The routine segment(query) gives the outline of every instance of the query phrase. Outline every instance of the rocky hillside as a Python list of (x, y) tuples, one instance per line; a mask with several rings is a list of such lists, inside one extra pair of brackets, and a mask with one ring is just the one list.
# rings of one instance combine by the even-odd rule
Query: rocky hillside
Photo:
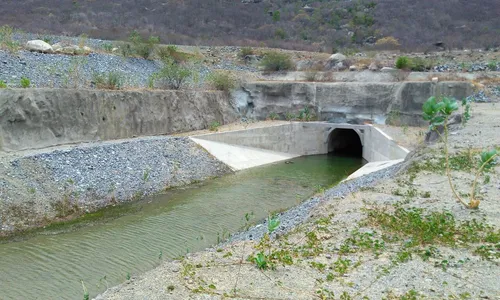
[(80, 0), (33, 0), (29, 1), (3, 0), (0, 9), (0, 25), (7, 24), (30, 32), (78, 35), (84, 33), (96, 38), (113, 39), (126, 38), (132, 30), (137, 30), (144, 34), (160, 36), (162, 42), (172, 44), (237, 45), (262, 45), (294, 49), (320, 50), (330, 52), (332, 48), (355, 47), (374, 45), (379, 38), (394, 36), (404, 48), (426, 50), (438, 41), (443, 42), (445, 46), (457, 48), (464, 47), (497, 47), (500, 43), (499, 27), (500, 2), (496, 0), (417, 0), (338, 0), (334, 1), (316, 0), (219, 0), (215, 1), (197, 0), (114, 0), (102, 1)]

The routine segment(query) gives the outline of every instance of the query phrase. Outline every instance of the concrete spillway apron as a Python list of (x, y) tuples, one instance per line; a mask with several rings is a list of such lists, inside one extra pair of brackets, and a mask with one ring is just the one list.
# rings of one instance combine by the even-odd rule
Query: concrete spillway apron
[(191, 141), (192, 140), (205, 149), (215, 157), (229, 166), (234, 170), (241, 170), (275, 162), (291, 159), (300, 156), (299, 155), (277, 152), (268, 150), (249, 147), (234, 145), (211, 141), (190, 137)]

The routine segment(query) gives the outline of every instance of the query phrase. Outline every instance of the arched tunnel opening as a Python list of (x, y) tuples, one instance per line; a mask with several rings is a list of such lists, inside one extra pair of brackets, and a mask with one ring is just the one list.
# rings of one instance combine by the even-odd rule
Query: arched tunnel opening
[(328, 141), (328, 153), (331, 154), (343, 156), (358, 157), (362, 157), (363, 149), (362, 143), (358, 134), (355, 130), (351, 129), (336, 128), (329, 134)]

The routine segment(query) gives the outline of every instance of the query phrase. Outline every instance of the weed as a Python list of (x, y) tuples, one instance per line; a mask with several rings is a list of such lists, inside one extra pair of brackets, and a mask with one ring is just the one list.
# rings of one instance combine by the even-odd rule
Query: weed
[(411, 260), (412, 256), (412, 254), (410, 251), (402, 250), (397, 253), (395, 258), (394, 261), (394, 262), (399, 263), (403, 263), (408, 261)]
[(80, 282), (82, 283), (83, 295), (83, 300), (89, 300), (90, 298), (89, 293), (85, 285), (84, 284), (83, 280)]
[(326, 264), (316, 262), (312, 261), (311, 263), (310, 261), (310, 266), (322, 272), (323, 271), (325, 270), (326, 266)]
[(106, 52), (110, 53), (113, 52), (113, 44), (111, 43), (105, 43), (102, 45), (102, 49)]
[(241, 59), (245, 59), (244, 58), (249, 55), (253, 55), (254, 53), (253, 49), (250, 47), (242, 47), (239, 52), (238, 55)]
[(348, 238), (341, 244), (339, 254), (345, 254), (354, 253), (358, 250), (371, 250), (377, 257), (385, 247), (385, 241), (374, 238), (376, 232), (368, 232), (362, 233), (357, 230), (354, 230), (349, 238)]
[(305, 75), (305, 80), (311, 82), (312, 82), (316, 81), (317, 75), (318, 73), (314, 71), (312, 72), (307, 72)]
[(142, 177), (143, 183), (145, 183), (149, 180), (150, 174), (150, 170), (149, 168), (143, 171), (143, 175)]
[(216, 132), (219, 131), (219, 127), (222, 125), (217, 121), (213, 121), (209, 126), (209, 130), (212, 131)]
[(496, 71), (497, 69), (497, 63), (496, 61), (492, 61), (487, 64), (487, 68), (491, 71)]
[[(458, 110), (458, 105), (456, 100), (445, 97), (439, 102), (435, 97), (431, 97), (423, 104), (423, 118), (430, 123), (430, 130), (435, 130), (439, 135), (444, 145), (445, 152), (446, 172), (449, 184), (456, 199), (467, 208), (472, 209), (479, 208), (480, 200), (475, 197), (476, 189), (476, 185), (479, 177), (486, 171), (490, 169), (495, 165), (498, 154), (497, 150), (493, 149), (489, 151), (483, 151), (480, 156), (480, 164), (475, 174), (475, 178), (473, 181), (469, 201), (467, 204), (457, 192), (452, 181), (450, 167), (448, 145), (448, 129), (447, 124), (449, 118), (454, 111)], [(438, 126), (443, 126), (443, 132), (442, 134)]]
[(79, 37), (78, 45), (81, 50), (85, 47), (86, 43), (87, 39), (88, 41), (88, 36), (85, 34), (81, 34)]
[(21, 87), (24, 88), (29, 88), (31, 84), (31, 81), (26, 77), (21, 77), (20, 82)]
[(171, 285), (167, 286), (167, 290), (170, 292), (173, 292), (175, 288), (175, 286), (174, 285)]
[(292, 121), (296, 119), (296, 118), (295, 114), (287, 112), (285, 115), (285, 119), (288, 121)]
[(335, 277), (333, 273), (328, 273), (326, 277), (326, 280), (329, 281), (333, 281)]
[(131, 278), (131, 277), (130, 273), (127, 273), (126, 276), (126, 280), (130, 280)]
[(7, 85), (5, 81), (0, 80), (0, 88), (7, 88)]
[(271, 113), (270, 113), (268, 118), (271, 120), (275, 120), (279, 118), (279, 115), (277, 113), (273, 112)]
[(405, 70), (410, 68), (410, 59), (406, 56), (400, 56), (396, 61), (395, 65), (397, 69), (405, 69)]
[(265, 254), (261, 252), (259, 252), (253, 259), (253, 260), (259, 269), (264, 270), (268, 268), (268, 263), (267, 258)]
[(270, 71), (275, 72), (291, 70), (295, 67), (292, 61), (288, 55), (283, 53), (275, 52), (268, 52), (264, 57), (261, 62), (261, 64), (265, 71)]
[(343, 275), (347, 273), (348, 269), (351, 264), (351, 260), (347, 259), (338, 258), (338, 260), (334, 262), (333, 266), (333, 270), (342, 276)]
[(236, 80), (234, 76), (228, 71), (216, 70), (218, 71), (213, 72), (207, 76), (207, 81), (210, 86), (217, 90), (228, 92), (232, 91), (236, 86)]
[(304, 107), (299, 113), (299, 117), (298, 115), (299, 120), (304, 121), (311, 121), (313, 117), (310, 111), (309, 107)]
[(118, 90), (121, 88), (122, 84), (122, 75), (117, 72), (109, 72), (107, 73), (93, 73), (92, 78), (92, 80), (95, 85), (98, 89)]
[(13, 28), (7, 25), (5, 25), (0, 27), (0, 48), (2, 49), (6, 49), (10, 52), (13, 53), (18, 51), (20, 47), (18, 42), (14, 41), (12, 37), (14, 30)]
[(126, 44), (127, 46), (127, 50), (128, 54), (132, 54), (137, 55), (145, 59), (149, 59), (151, 55), (154, 51), (156, 46), (160, 41), (159, 37), (151, 36), (145, 41), (137, 31), (132, 31), (129, 37), (130, 44)]

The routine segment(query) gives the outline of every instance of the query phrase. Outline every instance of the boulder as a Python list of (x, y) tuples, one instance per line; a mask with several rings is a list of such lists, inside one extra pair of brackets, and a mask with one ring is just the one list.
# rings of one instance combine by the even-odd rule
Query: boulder
[(357, 67), (355, 65), (351, 65), (349, 68), (350, 71), (357, 71)]
[(330, 62), (335, 62), (335, 63), (344, 61), (346, 58), (346, 56), (340, 53), (336, 53), (332, 55), (331, 55), (328, 60)]
[(374, 62), (373, 62), (369, 65), (368, 69), (371, 71), (377, 71), (378, 69), (378, 67), (376, 63)]
[(325, 64), (324, 68), (328, 71), (334, 69), (339, 69), (339, 67), (343, 69), (344, 69), (342, 62), (345, 61), (346, 57), (346, 56), (340, 53), (336, 53), (336, 54), (331, 55), (328, 60)]
[(28, 41), (25, 47), (27, 50), (32, 51), (47, 53), (51, 53), (54, 51), (53, 50), (52, 46), (44, 41), (40, 40), (30, 40), (32, 41)]
[(296, 70), (298, 71), (302, 71), (311, 70), (313, 67), (315, 63), (313, 60), (301, 60), (296, 63)]

